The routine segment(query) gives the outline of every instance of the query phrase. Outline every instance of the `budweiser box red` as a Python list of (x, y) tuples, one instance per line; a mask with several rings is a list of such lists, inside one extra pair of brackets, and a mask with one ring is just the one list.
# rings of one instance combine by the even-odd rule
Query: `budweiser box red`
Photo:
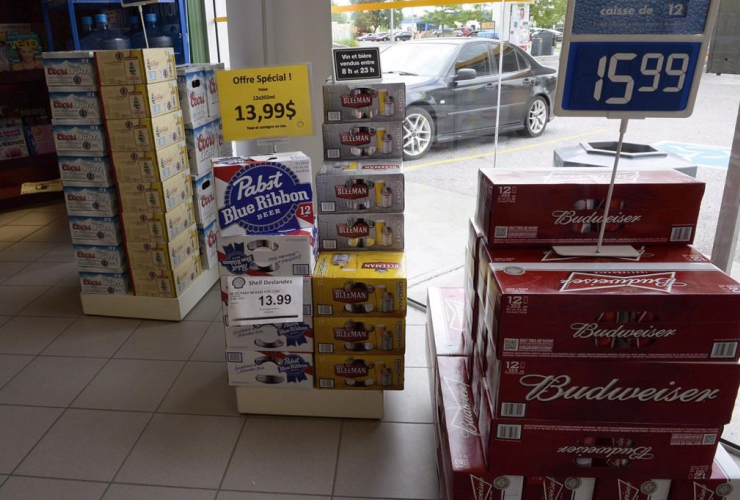
[(388, 121), (404, 122), (405, 116), (405, 83), (376, 82), (372, 83), (359, 82), (357, 83), (327, 83), (323, 87), (324, 121), (328, 123), (341, 122)]
[[(598, 240), (611, 176), (611, 171), (586, 172), (582, 169), (567, 169), (512, 171), (487, 169), (479, 171), (479, 191), (476, 222), (482, 229), (492, 247), (557, 244), (592, 244)], [(673, 170), (658, 171), (634, 170), (618, 173), (608, 216), (604, 242), (608, 244), (685, 244), (693, 241), (705, 183)]]
[[(569, 477), (535, 476), (524, 477), (524, 500), (592, 500), (594, 498), (594, 492), (597, 482), (594, 478)], [(643, 500), (638, 496), (629, 496), (621, 497), (615, 496), (615, 500)], [(653, 500), (666, 500), (657, 497)]]
[(322, 214), (318, 219), (319, 238), (321, 250), (358, 251), (362, 250), (387, 252), (392, 251), (402, 251), (405, 245), (404, 238), (404, 214), (380, 214), (365, 213), (361, 214)]
[(403, 121), (391, 122), (381, 122), (369, 121), (362, 123), (351, 123), (323, 124), (322, 129), (323, 133), (324, 157), (326, 161), (368, 159), (374, 160), (399, 159), (403, 158)]
[(405, 205), (403, 164), (402, 160), (375, 161), (366, 160), (364, 161), (337, 161), (324, 163), (316, 178), (316, 189), (320, 213), (403, 213)]
[(737, 500), (740, 496), (740, 469), (733, 458), (722, 446), (718, 446), (711, 470), (711, 476), (689, 480), (681, 480), (673, 481), (670, 497), (673, 500)]
[(436, 367), (435, 357), (446, 356), (466, 357), (466, 366), (470, 369), (473, 349), (472, 337), (464, 332), (465, 296), (463, 288), (427, 288), (427, 320), (426, 324), (427, 334), (427, 360), (432, 372), (433, 378)]
[(489, 272), (489, 295), (487, 299), (486, 323), (499, 358), (587, 358), (692, 361), (732, 361), (737, 359), (740, 340), (740, 284), (714, 267), (690, 247), (654, 247), (645, 252), (644, 262), (607, 262), (595, 263), (570, 261), (540, 264), (516, 262), (491, 264)]

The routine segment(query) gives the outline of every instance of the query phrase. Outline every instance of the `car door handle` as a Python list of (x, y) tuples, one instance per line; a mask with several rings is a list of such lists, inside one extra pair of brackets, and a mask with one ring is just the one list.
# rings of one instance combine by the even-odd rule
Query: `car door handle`
[(524, 77), (523, 82), (525, 85), (529, 85), (534, 83), (533, 79), (529, 78), (525, 78)]
[(493, 89), (497, 87), (497, 83), (489, 82), (491, 83), (486, 83), (485, 86), (486, 89)]

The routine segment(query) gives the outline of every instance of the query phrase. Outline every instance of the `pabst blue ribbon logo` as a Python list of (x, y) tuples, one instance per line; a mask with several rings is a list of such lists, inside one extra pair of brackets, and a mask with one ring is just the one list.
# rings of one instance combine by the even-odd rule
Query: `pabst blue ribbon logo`
[(225, 191), (223, 203), (224, 208), (219, 209), (219, 222), (222, 229), (237, 224), (249, 234), (263, 234), (285, 228), (296, 216), (299, 206), (312, 200), (312, 192), (310, 183), (301, 183), (293, 171), (285, 165), (275, 162), (261, 162), (246, 165), (233, 175)]
[(300, 322), (295, 322), (293, 323), (285, 323), (280, 327), (277, 328), (277, 334), (286, 338), (287, 346), (299, 346), (307, 343), (306, 335), (311, 329), (306, 323)]
[(686, 284), (677, 281), (675, 272), (642, 273), (629, 272), (621, 273), (596, 273), (574, 272), (566, 279), (561, 281), (562, 285), (560, 292), (629, 288), (636, 288), (651, 291), (670, 293), (673, 287), (686, 286)]
[(282, 362), (278, 369), (280, 373), (286, 373), (288, 383), (298, 383), (307, 380), (306, 372), (311, 372), (311, 365), (303, 359), (300, 355), (294, 354), (289, 354), (283, 358)]
[(224, 252), (227, 256), (219, 262), (232, 274), (241, 274), (249, 271), (254, 260), (253, 255), (247, 255), (245, 251), (245, 243), (235, 243), (224, 246)]

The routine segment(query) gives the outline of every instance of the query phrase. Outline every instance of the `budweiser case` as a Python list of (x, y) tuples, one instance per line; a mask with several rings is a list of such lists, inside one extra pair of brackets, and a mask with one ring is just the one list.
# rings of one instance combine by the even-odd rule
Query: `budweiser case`
[(246, 274), (256, 276), (262, 275), (277, 276), (310, 276), (313, 271), (318, 253), (317, 236), (316, 227), (312, 228), (249, 236), (218, 237), (217, 249), (220, 275), (242, 275)]
[(117, 246), (124, 242), (119, 217), (74, 217), (69, 217), (69, 224), (72, 241), (76, 245), (96, 245)]
[(231, 325), (228, 314), (224, 314), (224, 320), (227, 349), (237, 349), (267, 351), (284, 351), (314, 353), (314, 334), (313, 319), (309, 316), (304, 316), (301, 322), (274, 323), (257, 325)]
[(317, 355), (316, 364), (317, 388), (322, 389), (355, 390), (404, 390), (404, 355), (379, 355), (367, 354), (345, 355), (333, 354), (335, 355)]
[(339, 316), (346, 317), (369, 316), (402, 318), (406, 316), (407, 277), (405, 253), (399, 252), (360, 252), (354, 253), (322, 252), (319, 256), (313, 277), (313, 292), (316, 311), (316, 316)]
[(317, 354), (356, 354), (360, 355), (369, 354), (405, 354), (405, 333), (406, 327), (404, 318), (382, 318), (364, 317), (358, 318), (322, 317), (315, 320), (314, 332), (317, 345)]
[(213, 160), (213, 166), (216, 189), (220, 234), (225, 237), (272, 233), (283, 230), (294, 230), (313, 227), (315, 219), (315, 209), (313, 201), (312, 176), (310, 159), (303, 153), (297, 152), (265, 156), (217, 158)]
[(405, 204), (404, 185), (404, 177), (401, 160), (376, 161), (366, 160), (342, 161), (324, 163), (316, 178), (316, 187), (320, 213), (403, 213)]
[[(600, 486), (602, 480), (597, 481), (592, 478), (570, 477), (533, 476), (524, 478), (524, 500), (591, 500), (599, 497), (594, 490)], [(625, 496), (619, 496), (620, 491), (616, 491), (611, 495), (604, 495), (603, 498), (614, 498), (614, 500), (666, 500), (659, 494), (653, 497), (649, 495), (640, 495), (639, 488), (636, 493), (628, 489)], [(654, 491), (661, 493), (657, 484)], [(670, 481), (665, 481), (661, 484), (667, 483), (670, 487)], [(650, 488), (646, 487), (646, 491)]]
[(391, 121), (402, 122), (405, 118), (405, 83), (366, 83), (362, 82), (353, 84), (324, 84), (323, 89), (324, 121), (328, 123), (338, 122)]
[(328, 161), (346, 159), (370, 159), (374, 160), (399, 159), (403, 158), (403, 132), (402, 121), (394, 122), (379, 122), (369, 121), (362, 123), (348, 123), (330, 124), (326, 123), (322, 125), (324, 150), (324, 158)]
[(740, 496), (740, 470), (734, 460), (722, 446), (718, 446), (711, 470), (711, 474), (707, 477), (690, 480), (681, 480), (673, 481), (670, 497), (673, 500), (737, 500)]
[[(493, 247), (506, 246), (595, 243), (598, 239), (611, 172), (585, 172), (581, 169), (557, 169), (536, 171), (480, 170), (479, 175), (479, 194), (476, 221)], [(704, 183), (673, 170), (659, 171), (624, 171), (618, 174), (608, 217), (604, 242), (608, 244), (685, 244), (693, 241), (700, 205), (704, 190)]]
[(314, 384), (314, 362), (313, 355), (308, 353), (276, 352), (263, 352), (229, 349), (226, 353), (228, 377), (230, 386), (239, 386), (300, 389), (312, 389)]
[(156, 151), (146, 152), (112, 152), (111, 156), (116, 175), (117, 181), (123, 183), (130, 182), (134, 183), (161, 182), (181, 172), (189, 171), (188, 157), (185, 142), (179, 142)]
[(323, 214), (318, 219), (319, 237), (322, 250), (344, 250), (348, 251), (369, 250), (388, 252), (389, 251), (400, 251), (404, 249), (404, 214), (376, 214), (364, 213), (359, 216), (355, 214)]

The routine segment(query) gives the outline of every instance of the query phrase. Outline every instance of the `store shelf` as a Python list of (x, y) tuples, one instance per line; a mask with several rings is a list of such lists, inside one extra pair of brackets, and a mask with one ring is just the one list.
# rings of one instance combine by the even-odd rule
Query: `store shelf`
[(80, 293), (84, 314), (88, 315), (109, 316), (172, 321), (181, 321), (219, 279), (218, 268), (208, 270), (205, 270), (201, 276), (178, 298), (162, 298), (127, 295), (112, 295), (90, 294)]
[(383, 391), (322, 390), (279, 389), (256, 387), (236, 387), (237, 405), (239, 412), (249, 414), (324, 417), (372, 419), (381, 419), (383, 415), (384, 404)]
[(0, 79), (0, 85), (13, 85), (40, 82), (45, 82), (45, 76), (43, 68), (42, 69), (15, 71), (2, 72), (2, 76)]

